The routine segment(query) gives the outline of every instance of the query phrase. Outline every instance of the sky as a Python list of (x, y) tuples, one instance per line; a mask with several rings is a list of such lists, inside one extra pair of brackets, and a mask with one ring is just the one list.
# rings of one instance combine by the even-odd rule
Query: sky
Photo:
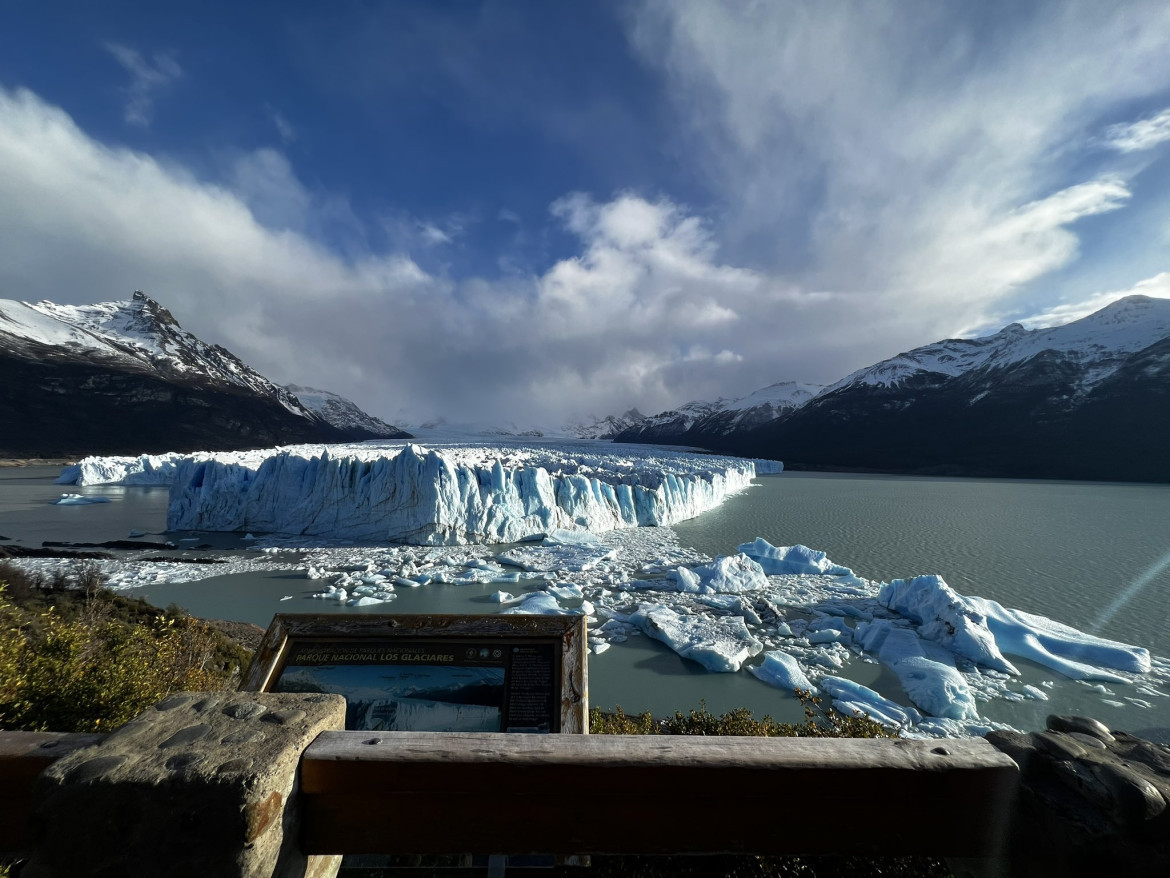
[(946, 337), (987, 334), (1014, 320), (1033, 327), (1070, 321), (1128, 293), (1170, 297), (1170, 8), (1163, 0), (724, 2), (714, 0), (351, 2), (73, 2), (8, 0), (0, 5), (0, 298), (77, 304), (124, 299), (141, 288), (202, 339), (223, 345), (273, 380), (334, 390), (393, 423), (448, 422), (532, 426), (626, 411), (659, 412), (692, 399), (738, 397), (777, 381), (825, 383), (908, 349)]

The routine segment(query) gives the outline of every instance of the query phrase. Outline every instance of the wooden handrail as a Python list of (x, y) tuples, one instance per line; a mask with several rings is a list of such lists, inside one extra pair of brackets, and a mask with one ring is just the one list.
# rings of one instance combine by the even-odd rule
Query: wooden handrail
[(324, 732), (307, 749), (301, 761), (302, 847), (306, 853), (501, 853), (602, 854), (760, 853), (989, 856), (1001, 843), (1018, 777), (1017, 764), (982, 739), (938, 740), (814, 739), (784, 738)]

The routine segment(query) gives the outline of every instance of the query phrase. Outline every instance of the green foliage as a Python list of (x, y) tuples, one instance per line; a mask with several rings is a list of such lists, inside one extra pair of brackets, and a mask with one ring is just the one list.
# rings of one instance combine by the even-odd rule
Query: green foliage
[(201, 621), (169, 608), (166, 612), (113, 594), (103, 588), (96, 568), (90, 565), (48, 582), (11, 568), (0, 569), (0, 729), (75, 732), (103, 731), (120, 725), (176, 690), (214, 690), (230, 684), (248, 660), (247, 653)]
[(677, 712), (671, 717), (657, 720), (648, 712), (633, 716), (627, 714), (618, 706), (613, 713), (604, 713), (596, 707), (590, 712), (589, 729), (592, 734), (653, 734), (713, 736), (717, 735), (779, 737), (890, 738), (897, 737), (897, 732), (887, 728), (863, 714), (846, 716), (831, 708), (824, 708), (820, 698), (798, 689), (796, 693), (804, 708), (805, 722), (796, 724), (778, 722), (766, 715), (758, 721), (747, 708), (738, 708), (719, 716), (712, 714), (704, 702), (687, 713)]

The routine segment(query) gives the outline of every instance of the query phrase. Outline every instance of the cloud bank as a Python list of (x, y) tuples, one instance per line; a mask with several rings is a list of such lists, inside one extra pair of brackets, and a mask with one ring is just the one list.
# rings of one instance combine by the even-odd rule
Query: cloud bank
[[(474, 216), (416, 217), (388, 204), (378, 217), (361, 216), (345, 196), (304, 183), (289, 148), (296, 132), (269, 106), (281, 146), (238, 151), (214, 177), (176, 159), (100, 143), (61, 110), (29, 91), (0, 89), (0, 297), (83, 302), (123, 297), (138, 287), (159, 298), (191, 331), (231, 349), (273, 379), (335, 389), (382, 417), (552, 425), (573, 414), (663, 410), (695, 397), (738, 396), (778, 380), (826, 382), (918, 344), (1027, 316), (1033, 325), (1074, 318), (1127, 292), (1165, 293), (1166, 276), (1097, 260), (1098, 274), (1117, 280), (1079, 291), (1034, 293), (1037, 282), (1077, 265), (1090, 224), (1122, 220), (1157, 181), (1146, 169), (1165, 150), (1170, 82), (1170, 9), (1161, 4), (1040, 3), (1035, 10), (991, 17), (926, 2), (895, 10), (878, 5), (724, 4), (680, 0), (634, 6), (626, 18), (631, 49), (656, 76), (675, 120), (677, 144), (707, 196), (696, 204), (638, 187), (604, 193), (566, 191), (549, 205), (544, 229), (523, 228), (525, 235), (567, 235), (570, 252), (530, 270), (501, 251), (497, 275), (459, 271), (458, 254)], [(153, 98), (183, 72), (167, 55), (148, 61), (113, 44), (110, 49), (132, 75), (125, 120), (148, 125)], [(1164, 250), (1166, 229), (1140, 227), (1134, 235)], [(522, 228), (505, 205), (482, 212)]]

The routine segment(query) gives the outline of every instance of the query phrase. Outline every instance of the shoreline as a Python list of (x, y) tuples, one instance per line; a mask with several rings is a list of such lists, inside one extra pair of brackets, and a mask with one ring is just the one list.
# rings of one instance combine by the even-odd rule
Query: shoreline
[(46, 466), (70, 466), (77, 462), (75, 458), (0, 458), (0, 467)]

